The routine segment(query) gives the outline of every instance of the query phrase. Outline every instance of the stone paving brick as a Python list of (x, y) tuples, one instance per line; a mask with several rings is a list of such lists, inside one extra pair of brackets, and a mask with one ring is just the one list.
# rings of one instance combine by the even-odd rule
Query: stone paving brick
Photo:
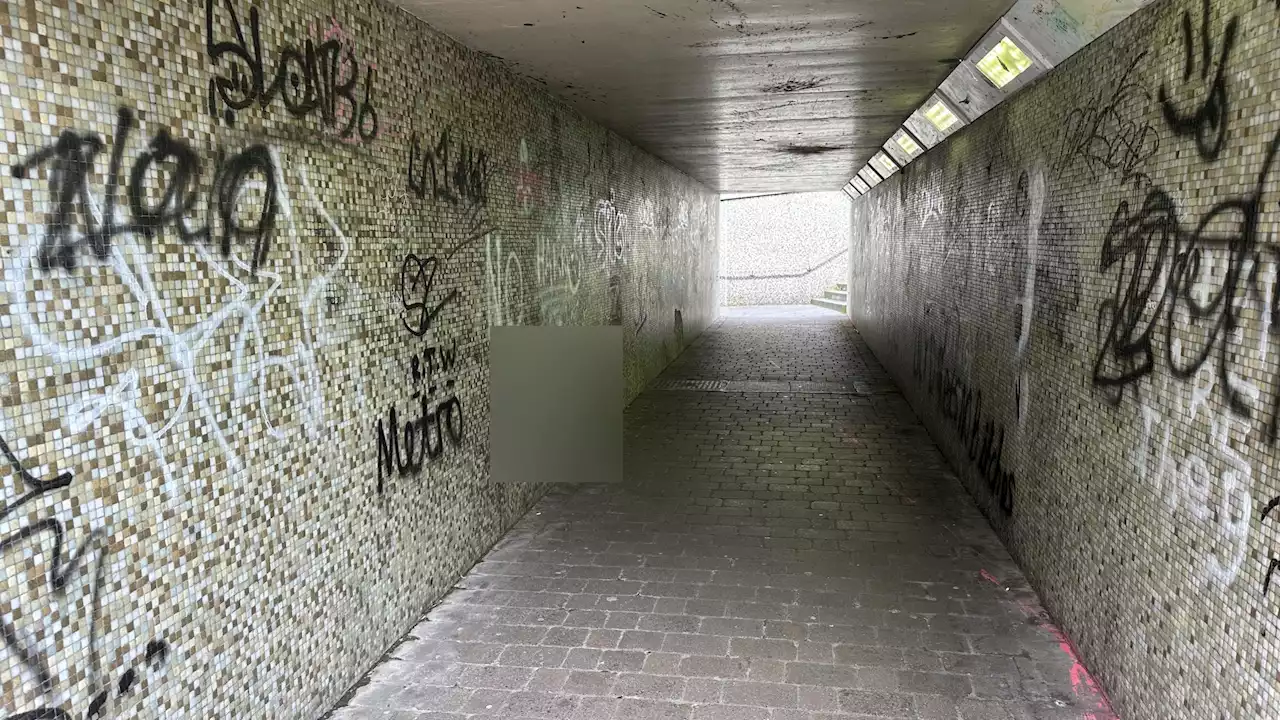
[(502, 689), (512, 690), (522, 688), (526, 685), (533, 675), (533, 670), (529, 668), (513, 668), (493, 666), (470, 666), (464, 671), (460, 681), (464, 687)]
[(691, 677), (734, 678), (747, 678), (748, 661), (743, 659), (719, 658), (711, 657), (691, 656), (683, 659), (679, 670), (681, 674)]
[(570, 670), (555, 668), (536, 668), (526, 688), (533, 691), (556, 692), (563, 687), (569, 675)]
[(647, 673), (665, 675), (673, 675), (679, 673), (679, 669), (682, 659), (681, 655), (675, 653), (655, 652), (650, 652), (646, 656), (642, 670)]
[(766, 708), (725, 705), (706, 705), (695, 708), (693, 714), (693, 720), (768, 720), (771, 712)]
[(617, 699), (609, 698), (584, 697), (579, 699), (579, 706), (570, 720), (607, 720), (615, 717), (619, 703)]
[(841, 692), (839, 696), (840, 710), (845, 713), (867, 715), (876, 717), (909, 718), (913, 716), (912, 699), (909, 695), (880, 691), (853, 690), (849, 689)]
[(400, 709), (412, 709), (426, 711), (454, 711), (460, 709), (470, 697), (470, 691), (462, 688), (448, 688), (426, 685), (409, 685), (389, 699), (388, 706)]
[(690, 702), (708, 704), (719, 704), (723, 695), (724, 681), (708, 678), (689, 678), (686, 682), (685, 691), (683, 699)]
[(615, 679), (615, 673), (606, 671), (573, 671), (564, 685), (564, 692), (580, 695), (606, 695), (610, 693)]
[(517, 646), (506, 647), (498, 659), (498, 664), (509, 666), (546, 667), (558, 667), (564, 660), (568, 653), (567, 649), (542, 646)]
[(728, 654), (729, 639), (712, 635), (676, 633), (669, 633), (665, 637), (662, 647), (663, 651), (688, 654), (715, 656)]
[(731, 654), (737, 656), (783, 660), (795, 660), (797, 656), (797, 643), (789, 640), (773, 639), (733, 638), (731, 644)]
[(795, 685), (771, 683), (732, 681), (725, 684), (723, 693), (725, 702), (729, 704), (748, 705), (783, 708), (796, 707), (797, 703), (797, 689)]
[(780, 324), (741, 313), (714, 326), (669, 368), (663, 379), (851, 382), (859, 389), (846, 394), (790, 391), (704, 391), (652, 389), (633, 402), (626, 415), (625, 484), (560, 488), (544, 498), (379, 667), (335, 720), (840, 720), (907, 718), (914, 720), (1079, 720), (1089, 709), (1072, 705), (1071, 664), (1052, 637), (1027, 623), (1021, 606), (980, 575), (986, 567), (1012, 567), (1010, 559), (862, 341), (841, 316), (816, 309)]
[(629, 698), (620, 700), (614, 717), (618, 720), (688, 720), (695, 705), (666, 701), (658, 701)]
[(514, 693), (508, 700), (503, 709), (504, 713), (508, 715), (523, 716), (533, 718), (553, 718), (558, 720), (573, 714), (577, 707), (577, 698), (569, 695), (527, 691)]
[(462, 712), (469, 714), (491, 714), (500, 710), (506, 703), (512, 692), (486, 688), (481, 688), (475, 690), (462, 708)]
[(585, 648), (574, 648), (570, 650), (562, 666), (568, 669), (596, 669), (600, 665), (603, 651)]

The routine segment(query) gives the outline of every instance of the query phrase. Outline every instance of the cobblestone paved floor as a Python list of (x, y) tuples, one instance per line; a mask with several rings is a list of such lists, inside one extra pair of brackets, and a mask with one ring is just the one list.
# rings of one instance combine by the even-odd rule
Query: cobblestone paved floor
[[(1019, 573), (906, 404), (843, 314), (802, 307), (733, 309), (627, 410), (626, 484), (556, 490), (534, 508), (372, 674), (335, 718), (415, 720), (829, 720), (858, 718), (1096, 720), (1112, 718)], [(729, 380), (713, 390), (691, 389), (701, 380)]]

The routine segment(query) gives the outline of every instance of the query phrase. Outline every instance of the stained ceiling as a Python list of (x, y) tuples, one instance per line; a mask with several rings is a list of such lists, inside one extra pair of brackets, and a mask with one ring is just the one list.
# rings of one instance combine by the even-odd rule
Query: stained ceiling
[(588, 115), (721, 192), (790, 192), (840, 189), (952, 72), (969, 50), (1011, 6), (1011, 0), (397, 0), (407, 10), (473, 48), (497, 57), (517, 71), (539, 80)]

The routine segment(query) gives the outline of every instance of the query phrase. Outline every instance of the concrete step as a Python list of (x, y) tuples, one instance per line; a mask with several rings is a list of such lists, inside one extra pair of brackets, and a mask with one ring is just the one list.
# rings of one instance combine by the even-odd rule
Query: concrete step
[(848, 288), (847, 283), (838, 283), (834, 286), (836, 290), (847, 292)]
[(847, 303), (822, 297), (812, 299), (811, 304), (843, 313), (847, 313)]
[(825, 298), (845, 303), (847, 303), (848, 297), (847, 291), (829, 289), (823, 292)]

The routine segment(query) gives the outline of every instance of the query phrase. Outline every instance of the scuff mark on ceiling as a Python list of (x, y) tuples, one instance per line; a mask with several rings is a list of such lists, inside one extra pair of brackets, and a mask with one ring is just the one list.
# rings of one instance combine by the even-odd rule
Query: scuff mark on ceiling
[(756, 115), (772, 110), (787, 108), (796, 105), (799, 101), (792, 100), (785, 103), (758, 108), (734, 111), (733, 116), (740, 119), (748, 119)]
[(784, 147), (781, 151), (788, 154), (804, 156), (817, 155), (841, 150), (842, 148), (836, 146), (822, 145), (792, 145)]
[(767, 86), (762, 89), (764, 93), (788, 93), (817, 88), (827, 81), (828, 78), (822, 77), (823, 78), (816, 77), (803, 80), (790, 79), (783, 82)]

